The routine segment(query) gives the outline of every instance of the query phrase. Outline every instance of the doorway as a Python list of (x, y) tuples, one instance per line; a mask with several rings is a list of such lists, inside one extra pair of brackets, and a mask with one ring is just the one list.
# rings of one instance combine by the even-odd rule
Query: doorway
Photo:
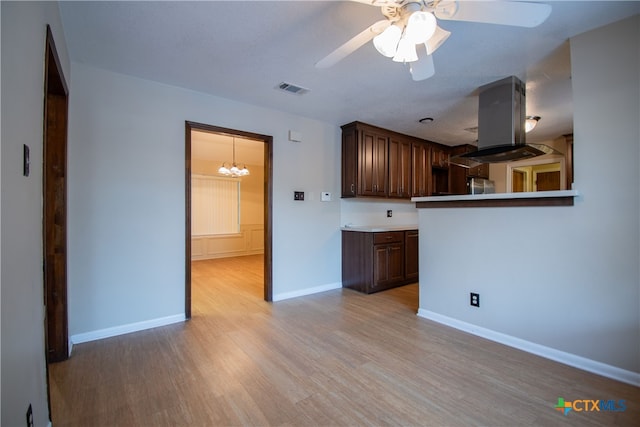
[(535, 192), (561, 190), (566, 190), (566, 170), (564, 157), (560, 156), (555, 156), (545, 159), (537, 159), (508, 163), (506, 167), (506, 186), (507, 192)]
[(272, 166), (273, 138), (269, 136), (193, 122), (185, 121), (185, 196), (186, 200), (185, 253), (185, 265), (186, 269), (185, 280), (185, 315), (187, 319), (191, 318), (192, 293), (191, 286), (191, 264), (193, 253), (193, 245), (192, 234), (193, 228), (192, 219), (192, 188), (193, 166), (192, 162), (193, 140), (192, 142), (193, 132), (202, 132), (220, 135), (220, 136), (248, 140), (252, 143), (263, 144), (263, 163), (264, 169), (262, 190), (263, 194), (263, 231), (264, 297), (264, 301), (272, 301), (272, 202)]
[(48, 363), (63, 361), (69, 358), (68, 349), (67, 279), (67, 200), (66, 196), (67, 182), (67, 137), (68, 91), (58, 56), (50, 27), (47, 26), (45, 57), (44, 93), (43, 146), (43, 246), (45, 317), (45, 338), (46, 358)]

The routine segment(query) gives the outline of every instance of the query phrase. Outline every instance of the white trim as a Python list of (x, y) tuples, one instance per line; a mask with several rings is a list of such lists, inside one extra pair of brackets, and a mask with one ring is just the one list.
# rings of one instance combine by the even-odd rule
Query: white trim
[(275, 302), (298, 297), (303, 296), (319, 293), (331, 290), (338, 289), (342, 287), (342, 282), (336, 282), (311, 288), (301, 289), (303, 290), (274, 294), (272, 298), (273, 302)]
[(172, 324), (182, 322), (186, 320), (184, 313), (175, 315), (152, 319), (134, 323), (117, 326), (88, 332), (72, 335), (70, 339), (72, 345), (116, 336)]
[(622, 382), (636, 386), (640, 386), (640, 373), (630, 371), (600, 362), (562, 351), (531, 342), (446, 316), (427, 310), (419, 309), (417, 315), (422, 317), (450, 327), (493, 341), (530, 353), (564, 364)]

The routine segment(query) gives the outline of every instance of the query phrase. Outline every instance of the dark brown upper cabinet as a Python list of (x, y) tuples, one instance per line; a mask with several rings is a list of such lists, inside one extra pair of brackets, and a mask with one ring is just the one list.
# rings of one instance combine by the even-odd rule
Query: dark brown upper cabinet
[(343, 198), (358, 197), (372, 197), (405, 199), (449, 192), (449, 159), (451, 152), (450, 147), (358, 122), (342, 125), (342, 178), (341, 189)]

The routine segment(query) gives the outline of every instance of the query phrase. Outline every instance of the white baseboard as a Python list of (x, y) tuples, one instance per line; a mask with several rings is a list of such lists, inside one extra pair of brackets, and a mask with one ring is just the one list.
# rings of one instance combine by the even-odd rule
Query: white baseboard
[(311, 288), (308, 288), (296, 291), (274, 294), (272, 297), (273, 302), (275, 302), (298, 297), (303, 296), (319, 293), (331, 290), (338, 289), (342, 287), (342, 282), (336, 282), (328, 284)]
[(469, 333), (493, 341), (564, 364), (622, 382), (636, 386), (640, 386), (640, 373), (626, 370), (610, 365), (559, 350), (534, 343), (459, 320), (427, 310), (419, 309), (417, 315), (422, 317)]
[(176, 315), (168, 316), (134, 323), (117, 326), (89, 332), (72, 335), (70, 338), (70, 350), (74, 344), (77, 344), (111, 337), (149, 329), (181, 322), (185, 321), (186, 319), (184, 314), (178, 314)]

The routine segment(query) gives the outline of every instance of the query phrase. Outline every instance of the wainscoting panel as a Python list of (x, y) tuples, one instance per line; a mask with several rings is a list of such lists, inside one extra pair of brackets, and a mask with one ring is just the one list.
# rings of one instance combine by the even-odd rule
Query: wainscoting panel
[(236, 234), (215, 235), (203, 236), (192, 236), (191, 260), (199, 260), (230, 257), (260, 254), (264, 252), (264, 226), (261, 224), (246, 224), (241, 226), (240, 233)]

